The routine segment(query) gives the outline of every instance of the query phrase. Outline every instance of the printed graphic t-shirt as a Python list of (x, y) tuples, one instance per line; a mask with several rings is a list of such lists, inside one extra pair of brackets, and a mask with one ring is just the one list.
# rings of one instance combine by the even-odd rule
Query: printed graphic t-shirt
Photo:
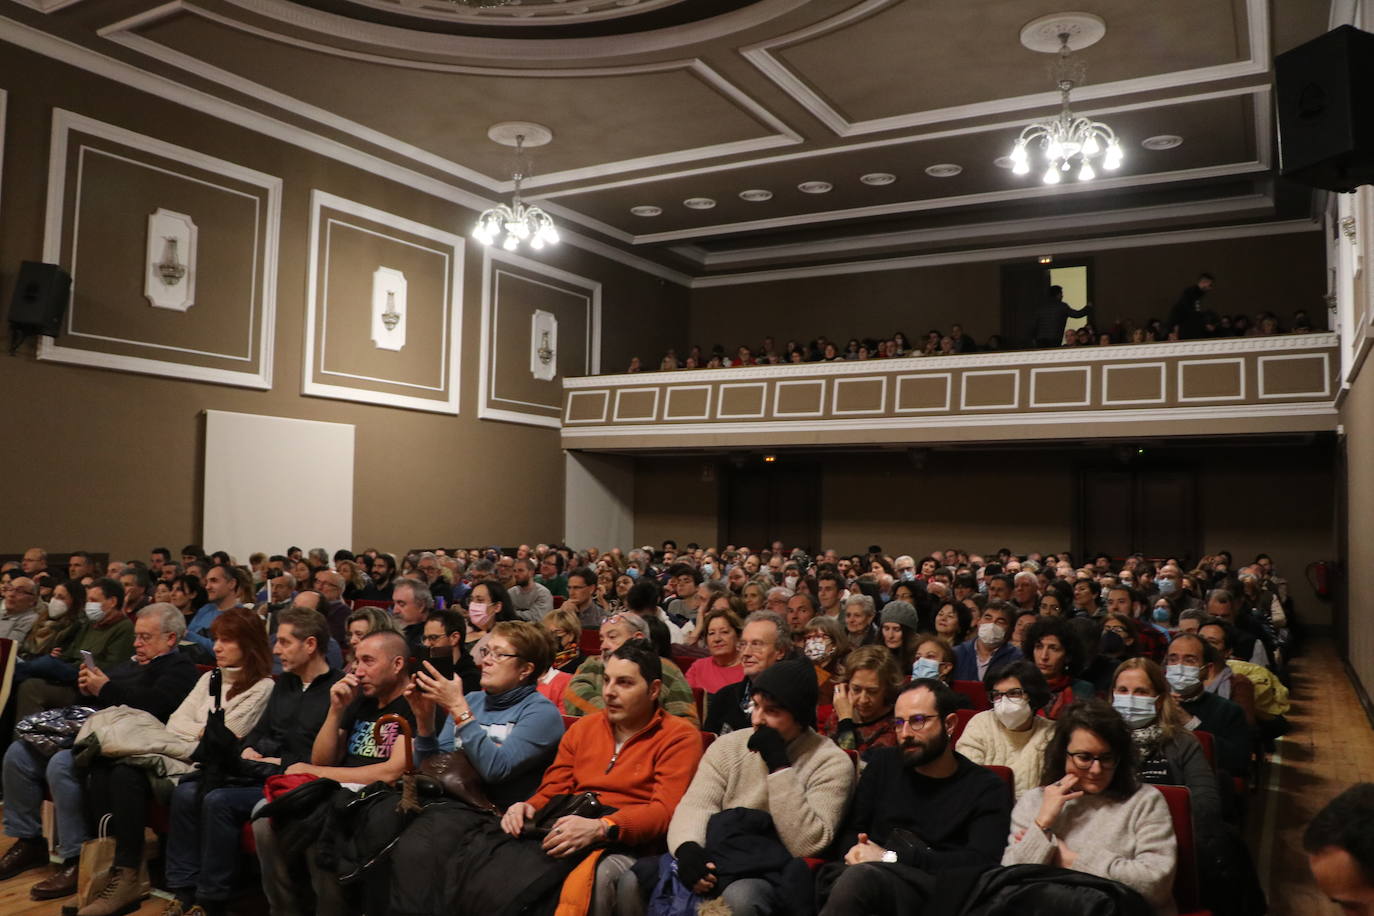
[(390, 713), (400, 714), (414, 730), (414, 714), (402, 695), (380, 709), (375, 697), (363, 697), (356, 701), (345, 711), (341, 725), (346, 734), (345, 755), (341, 765), (345, 767), (359, 767), (377, 763), (389, 758), (395, 741), (402, 739), (401, 729), (396, 722), (389, 722), (383, 725), (378, 736), (374, 739), (374, 726), (378, 719)]

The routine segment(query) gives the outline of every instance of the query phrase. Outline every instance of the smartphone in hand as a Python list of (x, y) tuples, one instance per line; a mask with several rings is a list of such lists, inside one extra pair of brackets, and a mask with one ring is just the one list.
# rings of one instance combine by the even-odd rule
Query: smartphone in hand
[(84, 650), (80, 650), (84, 666), (90, 669), (95, 670), (97, 667), (91, 651), (82, 649)]

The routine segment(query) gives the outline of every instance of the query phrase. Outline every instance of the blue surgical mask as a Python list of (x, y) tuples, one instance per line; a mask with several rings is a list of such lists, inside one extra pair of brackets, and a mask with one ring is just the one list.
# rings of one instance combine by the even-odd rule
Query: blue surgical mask
[(1121, 716), (1128, 726), (1134, 729), (1149, 726), (1157, 719), (1157, 698), (1122, 694), (1114, 694), (1112, 700), (1113, 706)]
[(1171, 616), (1169, 608), (1161, 606), (1153, 608), (1152, 617), (1155, 622), (1162, 625), (1166, 625), (1170, 622)]
[(1174, 579), (1157, 579), (1156, 582), (1160, 594), (1165, 595), (1173, 594), (1177, 587), (1177, 583)]
[(626, 570), (626, 574), (630, 576), (633, 580), (637, 580), (639, 578), (640, 572), (637, 568), (631, 567)]
[(939, 678), (939, 662), (935, 659), (921, 657), (915, 660), (912, 667), (912, 679), (933, 678)]
[(714, 574), (714, 566), (711, 564), (702, 564), (701, 571), (703, 576), (708, 577)]
[(1174, 691), (1181, 695), (1187, 695), (1197, 688), (1201, 681), (1201, 668), (1193, 666), (1175, 665), (1166, 666), (1165, 674), (1166, 679)]
[(901, 574), (901, 580), (906, 581), (912, 581), (915, 577), (915, 572), (911, 569), (904, 569)]

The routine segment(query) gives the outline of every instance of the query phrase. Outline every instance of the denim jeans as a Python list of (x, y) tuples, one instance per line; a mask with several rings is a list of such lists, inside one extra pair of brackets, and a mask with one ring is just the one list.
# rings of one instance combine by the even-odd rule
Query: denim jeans
[(45, 784), (49, 790), (55, 806), (60, 856), (65, 860), (79, 858), (82, 843), (88, 838), (84, 810), (84, 788), (74, 773), (72, 750), (63, 750), (46, 759), (23, 740), (15, 740), (5, 753), (3, 765), (3, 782), (4, 800), (3, 823), (5, 835), (15, 838), (37, 838), (42, 836), (41, 813)]
[(181, 782), (172, 792), (170, 807), (170, 828), (166, 851), (165, 873), (168, 886), (175, 889), (195, 887), (197, 901), (223, 901), (231, 897), (238, 868), (242, 828), (248, 822), (254, 807), (264, 798), (260, 787), (229, 787), (211, 790), (197, 803), (198, 780)]

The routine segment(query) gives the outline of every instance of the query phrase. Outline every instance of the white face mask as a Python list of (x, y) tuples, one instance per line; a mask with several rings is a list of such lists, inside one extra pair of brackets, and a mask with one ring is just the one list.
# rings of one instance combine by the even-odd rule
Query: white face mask
[(1157, 700), (1152, 697), (1137, 696), (1128, 694), (1114, 694), (1112, 701), (1114, 707), (1129, 727), (1133, 729), (1146, 727), (1154, 723), (1157, 717)]
[(61, 599), (55, 598), (48, 601), (48, 615), (50, 619), (59, 619), (65, 616), (69, 612), (69, 607), (66, 602)]
[(1030, 720), (1032, 713), (1028, 700), (1024, 698), (1000, 697), (994, 704), (994, 713), (1003, 726), (1012, 730), (1019, 730)]
[(935, 659), (922, 657), (915, 660), (912, 669), (912, 679), (933, 678), (938, 678), (940, 665), (939, 661)]
[(98, 622), (105, 616), (105, 612), (101, 603), (92, 601), (87, 601), (84, 607), (84, 611), (88, 619), (92, 622)]
[(798, 581), (796, 576), (788, 576), (784, 578), (784, 586), (790, 590), (795, 590), (797, 582)]
[(1166, 679), (1174, 691), (1183, 697), (1192, 693), (1201, 683), (1201, 668), (1195, 666), (1171, 665), (1166, 667)]
[(994, 649), (1001, 646), (1005, 641), (1008, 629), (995, 623), (981, 623), (978, 630), (978, 639), (986, 646)]
[(820, 638), (810, 638), (805, 641), (803, 651), (805, 657), (813, 662), (817, 662), (822, 660), (830, 653), (830, 645), (827, 639)]

